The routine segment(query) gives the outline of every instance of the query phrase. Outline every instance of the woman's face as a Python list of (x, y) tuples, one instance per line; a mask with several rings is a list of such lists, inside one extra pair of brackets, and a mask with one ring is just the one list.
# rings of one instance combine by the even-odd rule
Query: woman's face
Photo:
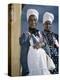
[(44, 24), (44, 29), (48, 31), (50, 31), (52, 26), (52, 25), (50, 21), (46, 21)]
[(31, 15), (30, 17), (29, 15), (29, 21), (28, 19), (29, 27), (32, 28), (36, 28), (37, 24), (37, 19), (35, 15)]

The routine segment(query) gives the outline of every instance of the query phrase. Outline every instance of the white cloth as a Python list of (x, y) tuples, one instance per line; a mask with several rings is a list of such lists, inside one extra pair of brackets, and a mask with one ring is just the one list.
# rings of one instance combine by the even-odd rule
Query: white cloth
[(28, 9), (27, 12), (27, 22), (28, 20), (30, 15), (35, 15), (37, 19), (38, 22), (38, 18), (39, 14), (37, 10), (33, 9)]
[[(50, 74), (49, 70), (53, 70), (55, 67), (55, 66), (51, 58), (48, 56), (43, 48), (35, 49), (33, 47), (34, 43), (33, 45), (33, 39), (31, 37), (30, 41), (30, 45), (31, 45), (28, 52), (28, 57), (27, 61), (28, 59), (27, 63), (28, 61), (29, 74), (30, 75), (43, 75)], [(39, 40), (38, 36), (37, 39)], [(40, 34), (40, 36), (41, 36), (41, 35)], [(35, 37), (35, 36), (34, 35), (34, 37)]]
[[(36, 42), (41, 42), (42, 44), (43, 38), (43, 37), (40, 31), (38, 32), (39, 36), (39, 37), (34, 35), (34, 34), (31, 35), (35, 38)], [(30, 45), (34, 46), (32, 45), (34, 45), (32, 37), (31, 37), (30, 41)]]
[(50, 21), (51, 23), (51, 25), (54, 19), (54, 15), (53, 14), (49, 12), (45, 12), (43, 16), (43, 25), (46, 21)]
[(48, 71), (47, 63), (46, 54), (44, 50), (45, 49), (39, 48), (41, 49), (35, 49), (31, 46), (29, 49), (28, 56), (28, 65), (29, 71), (29, 75), (45, 75), (50, 74), (49, 69)]
[(48, 70), (52, 70), (55, 69), (55, 65), (52, 59), (47, 55), (46, 56), (47, 60), (47, 64)]

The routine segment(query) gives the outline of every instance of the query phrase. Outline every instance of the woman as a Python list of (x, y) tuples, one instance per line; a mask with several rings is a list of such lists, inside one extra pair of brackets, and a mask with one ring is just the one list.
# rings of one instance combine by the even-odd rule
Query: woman
[(19, 40), (21, 41), (19, 41), (21, 46), (21, 50), (20, 61), (22, 68), (22, 76), (31, 75), (38, 75), (42, 74), (40, 75), (45, 74), (50, 74), (49, 70), (53, 70), (55, 67), (53, 62), (49, 56), (46, 54), (50, 54), (50, 49), (49, 51), (47, 44), (46, 46), (46, 42), (47, 41), (43, 40), (43, 38), (39, 30), (36, 29), (37, 24), (38, 20), (38, 17), (39, 13), (34, 9), (28, 9), (27, 14), (27, 19), (29, 26), (29, 31), (25, 33), (24, 32)]
[[(50, 71), (48, 70), (52, 69), (52, 71), (55, 67), (55, 66), (51, 58), (48, 56), (43, 47), (45, 46), (45, 43), (43, 42), (43, 38), (39, 30), (36, 29), (37, 24), (38, 20), (38, 17), (39, 13), (34, 9), (29, 9), (27, 12), (27, 20), (29, 24), (29, 32), (27, 33), (29, 36), (29, 40), (30, 46), (29, 47), (27, 60), (28, 62), (29, 74), (27, 75), (39, 75), (50, 74)], [(50, 66), (47, 65), (50, 63)], [(51, 60), (51, 64), (50, 62)]]
[(51, 57), (54, 62), (56, 66), (55, 70), (54, 70), (50, 73), (54, 74), (57, 74), (58, 72), (58, 52), (59, 44), (56, 38), (56, 34), (55, 33), (51, 31), (52, 26), (53, 28), (52, 24), (54, 20), (54, 15), (53, 14), (49, 12), (45, 12), (43, 16), (43, 21), (44, 31), (42, 31), (43, 37), (45, 38), (46, 42), (47, 43), (49, 48), (50, 48), (50, 53)]

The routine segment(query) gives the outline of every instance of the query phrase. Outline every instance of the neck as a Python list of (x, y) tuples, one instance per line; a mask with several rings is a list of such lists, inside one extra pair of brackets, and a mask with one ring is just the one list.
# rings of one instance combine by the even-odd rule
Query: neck
[(36, 29), (37, 28), (33, 28), (29, 27), (29, 32), (34, 33), (35, 33)]
[(34, 27), (29, 27), (29, 29), (37, 29)]
[(44, 29), (44, 31), (51, 32), (50, 30)]

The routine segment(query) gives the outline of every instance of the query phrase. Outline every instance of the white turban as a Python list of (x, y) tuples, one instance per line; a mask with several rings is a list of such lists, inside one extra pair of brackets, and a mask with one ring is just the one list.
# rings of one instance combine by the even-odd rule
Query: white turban
[(49, 12), (45, 12), (45, 14), (43, 16), (43, 25), (46, 21), (50, 21), (51, 23), (51, 25), (54, 19), (54, 15), (53, 14)]
[(27, 14), (27, 22), (28, 20), (30, 15), (35, 15), (37, 19), (38, 22), (38, 18), (39, 14), (37, 10), (33, 9), (28, 9)]

